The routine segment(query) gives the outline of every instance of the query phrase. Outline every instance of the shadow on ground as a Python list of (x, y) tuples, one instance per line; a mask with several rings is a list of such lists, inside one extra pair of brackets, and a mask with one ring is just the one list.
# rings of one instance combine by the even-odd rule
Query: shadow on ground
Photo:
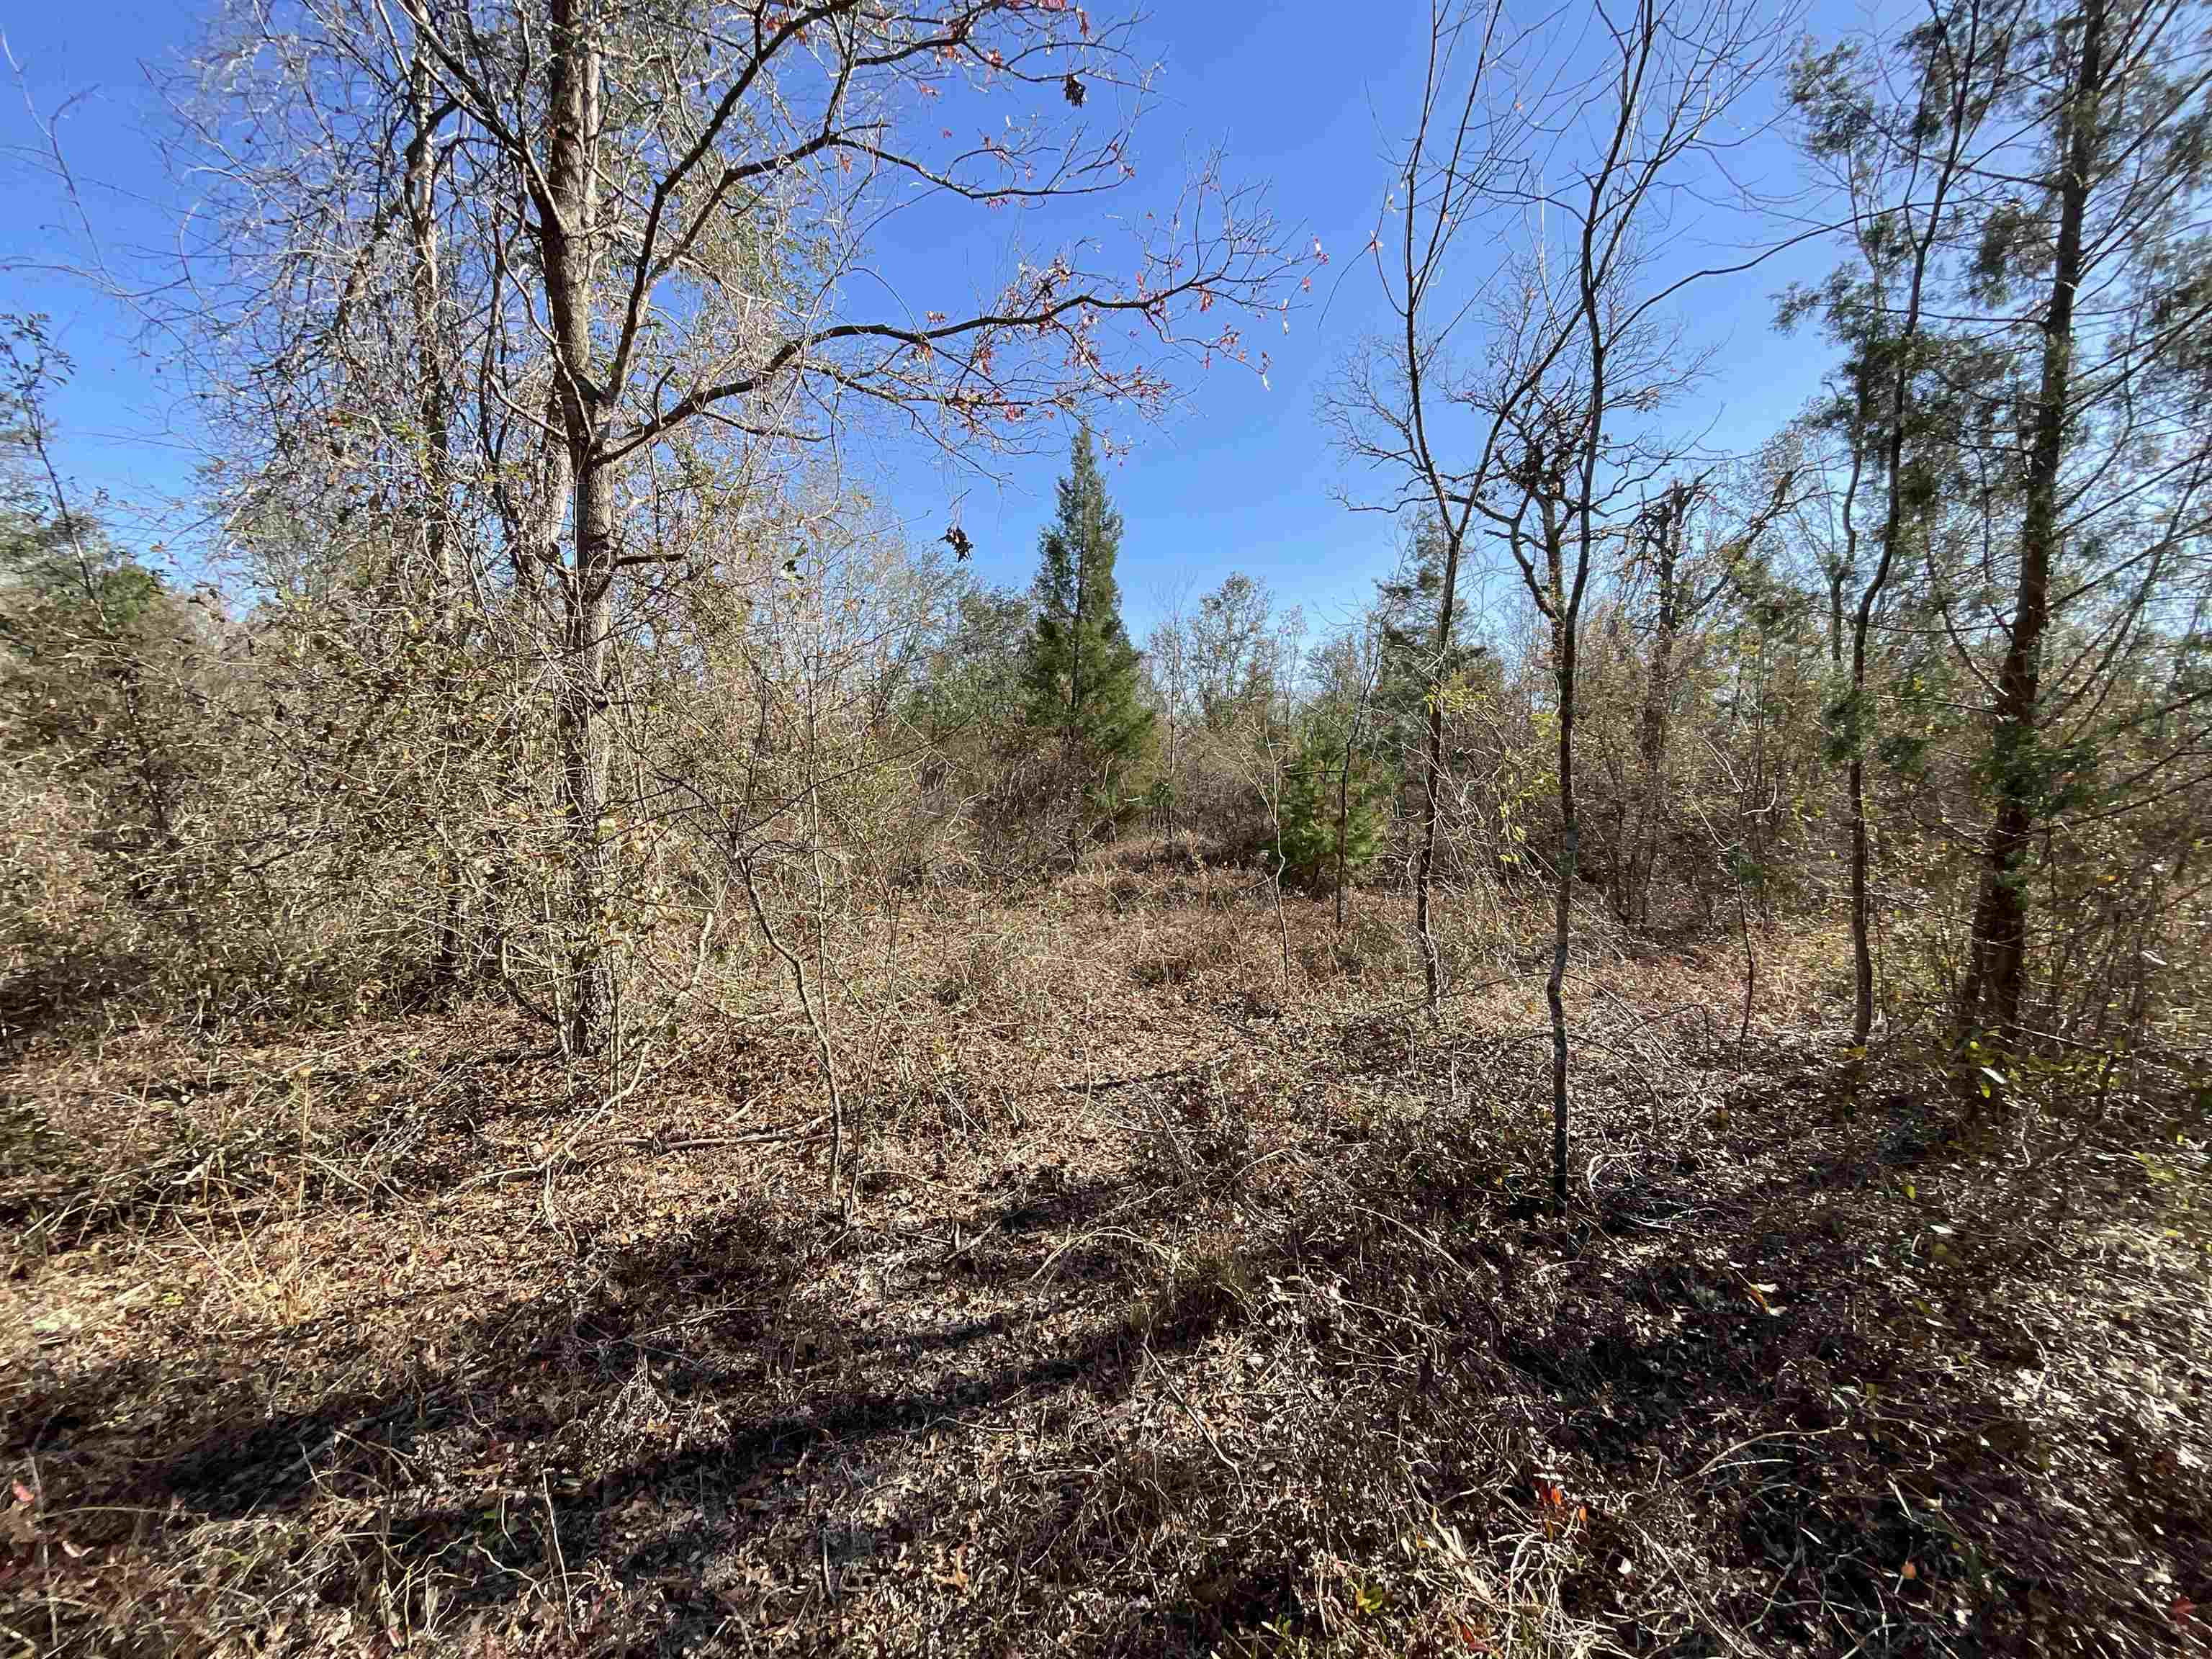
[[(553, 1241), (514, 1283), (388, 1295), (277, 1331), (245, 1327), (81, 1368), (45, 1364), (7, 1384), (7, 1459), (40, 1467), (52, 1553), (5, 1558), (0, 1604), (89, 1646), (168, 1652), (229, 1629), (303, 1642), (340, 1616), (402, 1644), (460, 1650), (668, 1654), (703, 1643), (839, 1652), (865, 1632), (888, 1651), (1277, 1652), (1342, 1637), (1349, 1617), (1414, 1647), (1437, 1606), (1460, 1623), (1509, 1603), (1525, 1539), (1544, 1539), (1561, 1617), (1644, 1651), (2028, 1652), (2088, 1632), (2159, 1647), (2179, 1602), (2211, 1600), (2202, 1416), (2158, 1415), (2096, 1383), (2102, 1343), (2153, 1364), (2191, 1351), (2191, 1324), (2158, 1295), (2124, 1296), (2079, 1228), (2043, 1224), (1965, 1148), (1844, 1182), (1822, 1114), (1744, 1095), (1726, 1136), (1655, 1147), (1621, 1127), (1610, 1176), (1564, 1224), (1534, 1216), (1526, 1167), (1454, 1085), (1411, 1128), (1339, 1124), (1179, 1189), (1140, 1161), (964, 1186), (854, 1226), (726, 1184), (711, 1206), (629, 1243), (564, 1259)], [(1395, 1566), (1414, 1528), (1449, 1521), (1480, 1544), (1457, 1580)]]

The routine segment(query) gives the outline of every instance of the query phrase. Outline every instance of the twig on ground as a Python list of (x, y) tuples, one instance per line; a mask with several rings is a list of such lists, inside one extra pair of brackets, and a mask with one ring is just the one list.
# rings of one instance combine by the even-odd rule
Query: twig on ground
[(1242, 1474), (1242, 1466), (1228, 1455), (1205, 1416), (1196, 1409), (1157, 1356), (1147, 1346), (1144, 1352), (1171, 1396), (1200, 1430), (1218, 1461), (1233, 1474)]
[(550, 1497), (549, 1474), (541, 1468), (541, 1490), (548, 1519), (548, 1541), (562, 1587), (561, 1611), (563, 1625), (573, 1638), (574, 1626), (571, 1613), (572, 1596), (563, 1550), (560, 1541), (558, 1519)]

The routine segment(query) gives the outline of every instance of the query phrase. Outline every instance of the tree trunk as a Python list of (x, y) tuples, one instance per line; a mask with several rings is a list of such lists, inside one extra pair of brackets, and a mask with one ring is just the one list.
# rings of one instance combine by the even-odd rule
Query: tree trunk
[[(1858, 768), (1856, 721), (1863, 679), (1863, 629), (1854, 633), (1853, 682), (1844, 707), (1853, 725), (1850, 733), (1853, 759), (1848, 782), (1848, 819), (1851, 830), (1850, 895), (1854, 972), (1854, 1045), (1863, 1047), (1870, 1033), (1873, 1006), (1873, 970), (1863, 840), (1863, 777)], [(1851, 470), (1841, 507), (1845, 551), (1840, 562), (1830, 572), (1830, 654), (1832, 672), (1840, 675), (1843, 661), (1844, 582), (1856, 578), (1858, 534), (1854, 508), (1865, 468), (1870, 389), (1870, 376), (1863, 371), (1858, 375), (1851, 439)]]
[[(1442, 987), (1440, 952), (1433, 934), (1431, 918), (1432, 869), (1437, 837), (1438, 799), (1443, 766), (1443, 720), (1439, 684), (1432, 684), (1430, 690), (1425, 738), (1421, 836), (1415, 860), (1415, 927), (1423, 953), (1426, 1006), (1431, 1020), (1439, 1017)], [(1449, 621), (1439, 624), (1439, 636), (1445, 635)]]
[(1334, 896), (1334, 925), (1340, 934), (1346, 927), (1346, 844), (1348, 834), (1348, 793), (1357, 731), (1356, 725), (1352, 734), (1347, 736), (1340, 773), (1340, 800), (1335, 848)]
[(1073, 627), (1070, 663), (1070, 692), (1064, 757), (1071, 799), (1070, 833), (1071, 867), (1079, 866), (1088, 811), (1084, 799), (1083, 778), (1086, 768), (1082, 752), (1081, 724), (1083, 714), (1083, 655), (1085, 643), (1085, 629), (1087, 544), (1075, 549)]
[(1426, 1005), (1431, 1020), (1439, 1018), (1443, 981), (1440, 955), (1432, 928), (1432, 872), (1437, 842), (1443, 744), (1441, 678), (1448, 659), (1455, 599), (1455, 585), (1466, 515), (1454, 526), (1446, 489), (1433, 464), (1428, 463), (1422, 400), (1423, 351), (1418, 337), (1414, 207), (1419, 199), (1418, 145), (1407, 161), (1404, 179), (1407, 205), (1403, 222), (1407, 286), (1402, 315), (1410, 407), (1435, 501), (1437, 526), (1445, 539), (1445, 559), (1435, 636), (1434, 669), (1429, 692), (1422, 803), (1423, 820), (1414, 866), (1415, 926), (1423, 956)]
[(1443, 676), (1449, 656), (1462, 538), (1445, 524), (1445, 558), (1434, 645), (1434, 664), (1428, 698), (1421, 838), (1415, 861), (1416, 930), (1423, 952), (1427, 1008), (1432, 1020), (1439, 1017), (1443, 981), (1439, 949), (1432, 928), (1432, 872), (1437, 840), (1443, 760)]
[[(407, 102), (411, 131), (404, 155), (404, 189), (412, 262), (410, 297), (416, 392), (415, 413), (424, 495), (423, 530), (429, 599), (437, 617), (437, 645), (443, 654), (459, 650), (465, 625), (449, 520), (450, 404), (440, 322), (441, 250), (434, 209), (435, 162), (431, 69), (416, 8), (421, 0), (411, 0), (408, 9), (416, 35), (409, 66)], [(459, 977), (463, 944), (465, 897), (458, 850), (447, 843), (438, 858), (440, 896), (432, 961), (433, 981), (449, 988)], [(441, 664), (441, 746), (446, 763), (452, 763), (460, 732), (453, 714), (453, 664)]]
[(604, 911), (608, 763), (605, 681), (614, 576), (614, 468), (603, 454), (603, 392), (592, 382), (591, 270), (598, 205), (594, 149), (599, 117), (602, 46), (586, 0), (551, 0), (552, 32), (548, 68), (550, 140), (539, 233), (555, 342), (563, 424), (573, 478), (574, 558), (560, 574), (562, 616), (556, 731), (571, 868), (564, 1039), (574, 1052), (587, 1052), (599, 1046), (612, 1006), (611, 969)]
[[(1553, 1202), (1555, 1213), (1564, 1215), (1566, 1203), (1570, 1119), (1568, 1036), (1563, 986), (1570, 954), (1572, 891), (1579, 857), (1579, 821), (1575, 787), (1573, 743), (1577, 673), (1580, 580), (1571, 599), (1563, 572), (1565, 530), (1549, 496), (1540, 501), (1559, 705), (1557, 775), (1560, 802), (1561, 847), (1555, 875), (1553, 957), (1546, 988), (1553, 1036)], [(1587, 571), (1589, 472), (1584, 471), (1579, 569)], [(1603, 358), (1598, 355), (1594, 380), (1601, 392)], [(1588, 434), (1594, 454), (1597, 434)]]
[(1164, 831), (1168, 852), (1171, 859), (1176, 850), (1176, 793), (1179, 778), (1178, 726), (1176, 707), (1179, 697), (1179, 690), (1164, 698), (1167, 715), (1166, 763), (1164, 807)]
[(1547, 982), (1547, 1000), (1553, 1026), (1553, 1198), (1555, 1212), (1565, 1213), (1569, 1148), (1568, 1041), (1564, 1004), (1564, 981), (1569, 957), (1571, 894), (1579, 853), (1579, 825), (1574, 787), (1573, 738), (1577, 670), (1576, 629), (1563, 623), (1556, 630), (1557, 677), (1559, 701), (1558, 763), (1563, 842), (1556, 882), (1553, 962)]
[[(1971, 76), (1955, 75), (1948, 115), (1948, 149), (1932, 189), (1923, 233), (1913, 240), (1905, 317), (1893, 348), (1897, 361), (1890, 385), (1886, 463), (1888, 486), (1882, 535), (1875, 570), (1861, 596), (1853, 619), (1850, 689), (1845, 707), (1850, 757), (1848, 775), (1855, 994), (1853, 1045), (1863, 1049), (1869, 1040), (1874, 1006), (1874, 981), (1871, 944), (1870, 836), (1865, 793), (1864, 739), (1868, 645), (1874, 612), (1888, 580), (1903, 524), (1905, 422), (1928, 265), (1949, 188), (1957, 175), (1966, 127)], [(1858, 479), (1856, 455), (1852, 489)]]
[(2051, 574), (2059, 538), (2058, 489), (2071, 387), (2074, 306), (2084, 264), (2083, 225), (2099, 143), (2099, 105), (2103, 89), (2106, 0), (2087, 0), (2081, 15), (2081, 47), (2075, 80), (2060, 116), (2063, 167), (2051, 298), (2044, 325), (2040, 386), (2025, 486), (2016, 599), (2007, 649), (1998, 678), (1990, 747), (1997, 803), (1987, 836), (1961, 1006), (1962, 1025), (1998, 1032), (2008, 1048), (2018, 1048), (2028, 931), (2024, 872), (2045, 781), (2038, 727), (2042, 649), (2049, 619)]
[(568, 968), (568, 1043), (578, 1053), (599, 1047), (612, 1004), (612, 976), (605, 915), (609, 766), (605, 672), (611, 621), (613, 513), (612, 468), (593, 453), (577, 459), (574, 510), (577, 555), (564, 593), (564, 660), (557, 727), (571, 860), (571, 945)]
[(1850, 442), (1851, 465), (1841, 505), (1841, 517), (1844, 544), (1841, 560), (1829, 569), (1829, 648), (1831, 669), (1839, 673), (1843, 668), (1845, 607), (1844, 595), (1846, 581), (1856, 580), (1858, 566), (1858, 532), (1855, 506), (1864, 475), (1870, 434), (1871, 374), (1863, 369), (1856, 374)]

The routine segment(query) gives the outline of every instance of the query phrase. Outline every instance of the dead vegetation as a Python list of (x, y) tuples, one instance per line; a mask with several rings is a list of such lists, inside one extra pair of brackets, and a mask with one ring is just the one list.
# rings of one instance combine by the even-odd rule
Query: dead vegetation
[(1776, 939), (1744, 1046), (1730, 957), (1583, 957), (1575, 1201), (1548, 1217), (1546, 1028), (1524, 939), (1461, 942), (1501, 968), (1422, 1018), (1419, 965), (1399, 932), (1333, 930), (1327, 905), (1291, 904), (1286, 970), (1272, 905), (1234, 873), (1095, 866), (1012, 908), (968, 899), (904, 922), (908, 947), (850, 997), (874, 1021), (847, 1046), (854, 1203), (826, 1202), (819, 1061), (803, 1024), (686, 1030), (613, 1115), (511, 1015), (475, 1007), (262, 1042), (164, 1029), (42, 1042), (8, 1071), (1, 1182), (12, 1280), (0, 1319), (8, 1476), (0, 1638), (24, 1653), (1776, 1653), (2176, 1652), (2201, 1639), (2212, 1505), (2204, 1144), (2172, 1078), (2070, 1111), (2026, 1097), (1979, 1115), (1904, 1048), (1869, 1057), (1855, 1091), (1833, 1056), (1850, 987), (1834, 939)]
[[(2203, 1647), (2208, 1601), (2207, 823), (2212, 822), (2212, 250), (2203, 7), (1955, 0), (1821, 45), (1775, 7), (1721, 0), (1546, 10), (1431, 0), (1425, 35), (1331, 15), (1279, 29), (1340, 81), (1397, 88), (1354, 219), (1303, 163), (1286, 204), (1211, 152), (1163, 190), (1133, 160), (1158, 61), (1135, 17), (1093, 0), (672, 6), (627, 0), (206, 0), (140, 149), (189, 227), (158, 270), (96, 267), (134, 323), (100, 367), (193, 418), (190, 499), (127, 504), (71, 477), (53, 411), (74, 367), (46, 317), (0, 314), (0, 1656), (833, 1654), (2128, 1656)], [(1277, 412), (1188, 421), (1191, 497), (1123, 518), (1107, 465), (1213, 369), (1313, 391), (1335, 477)], [(1027, 583), (1006, 513), (1066, 445)], [(1321, 493), (1397, 521), (1396, 556), (1305, 514)], [(102, 239), (27, 79), (27, 110), (88, 248)], [(1775, 302), (1807, 349), (1708, 343)], [(1158, 594), (1139, 650), (1116, 574), (1123, 534)]]

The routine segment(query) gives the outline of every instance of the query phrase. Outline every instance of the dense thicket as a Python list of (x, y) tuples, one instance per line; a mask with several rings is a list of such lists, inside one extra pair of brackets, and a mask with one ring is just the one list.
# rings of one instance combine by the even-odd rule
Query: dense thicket
[[(1405, 160), (1396, 210), (1414, 216), (1391, 289), (1407, 329), (1352, 352), (1322, 416), (1404, 522), (1404, 556), (1358, 614), (1322, 635), (1245, 573), (1159, 607), (1140, 652), (1126, 632), (1115, 567), (1121, 535), (1085, 414), (1164, 395), (1158, 363), (1111, 361), (1098, 319), (1265, 302), (1291, 271), (1248, 199), (1202, 176), (1219, 234), (1147, 251), (1147, 278), (1126, 291), (1065, 252), (1024, 261), (973, 318), (849, 313), (872, 192), (921, 180), (951, 210), (1006, 199), (1012, 156), (927, 160), (933, 100), (1027, 96), (1068, 120), (1022, 163), (1073, 190), (1119, 137), (1085, 128), (1062, 77), (1114, 70), (1121, 33), (1012, 0), (925, 15), (761, 6), (749, 44), (653, 8), (523, 6), (492, 29), (425, 0), (379, 27), (340, 9), (235, 10), (179, 104), (191, 143), (232, 163), (211, 212), (228, 256), (192, 323), (229, 452), (209, 479), (227, 528), (223, 594), (187, 594), (111, 542), (48, 469), (42, 400), (62, 366), (28, 324), (16, 332), (0, 550), (11, 1017), (145, 987), (203, 1018), (469, 990), (506, 997), (582, 1054), (732, 992), (710, 969), (734, 950), (823, 1018), (839, 921), (918, 883), (1016, 882), (1147, 825), (1179, 853), (1249, 861), (1279, 886), (1389, 913), (1428, 969), (1432, 1004), (1481, 956), (1510, 957), (1520, 900), (1556, 905), (1555, 1005), (1576, 925), (1647, 939), (1833, 921), (1856, 944), (1833, 988), (1856, 1029), (1924, 1031), (2002, 1082), (2010, 1066), (2193, 1039), (2212, 754), (2206, 507), (2203, 19), (2166, 5), (1955, 0), (1899, 33), (1783, 54), (1739, 8), (1649, 9), (1624, 36), (1612, 148), (1549, 198), (1559, 246), (1460, 252), (1462, 228), (1526, 222), (1526, 159), (1563, 143), (1536, 112), (1479, 128), (1486, 166), (1437, 173), (1439, 125)], [(1818, 331), (1835, 367), (1802, 416), (1740, 455), (1705, 449), (1647, 227), (1710, 149), (1709, 122), (1762, 80), (1782, 88), (1804, 161), (1844, 205), (1833, 276), (1784, 296), (1778, 326)], [(811, 451), (814, 436), (862, 431), (885, 408), (981, 446), (1073, 429), (1072, 461), (1027, 593), (976, 584), (958, 530), (921, 547)], [(1466, 17), (1431, 71), (1432, 112), (1463, 79), (1516, 73)]]

